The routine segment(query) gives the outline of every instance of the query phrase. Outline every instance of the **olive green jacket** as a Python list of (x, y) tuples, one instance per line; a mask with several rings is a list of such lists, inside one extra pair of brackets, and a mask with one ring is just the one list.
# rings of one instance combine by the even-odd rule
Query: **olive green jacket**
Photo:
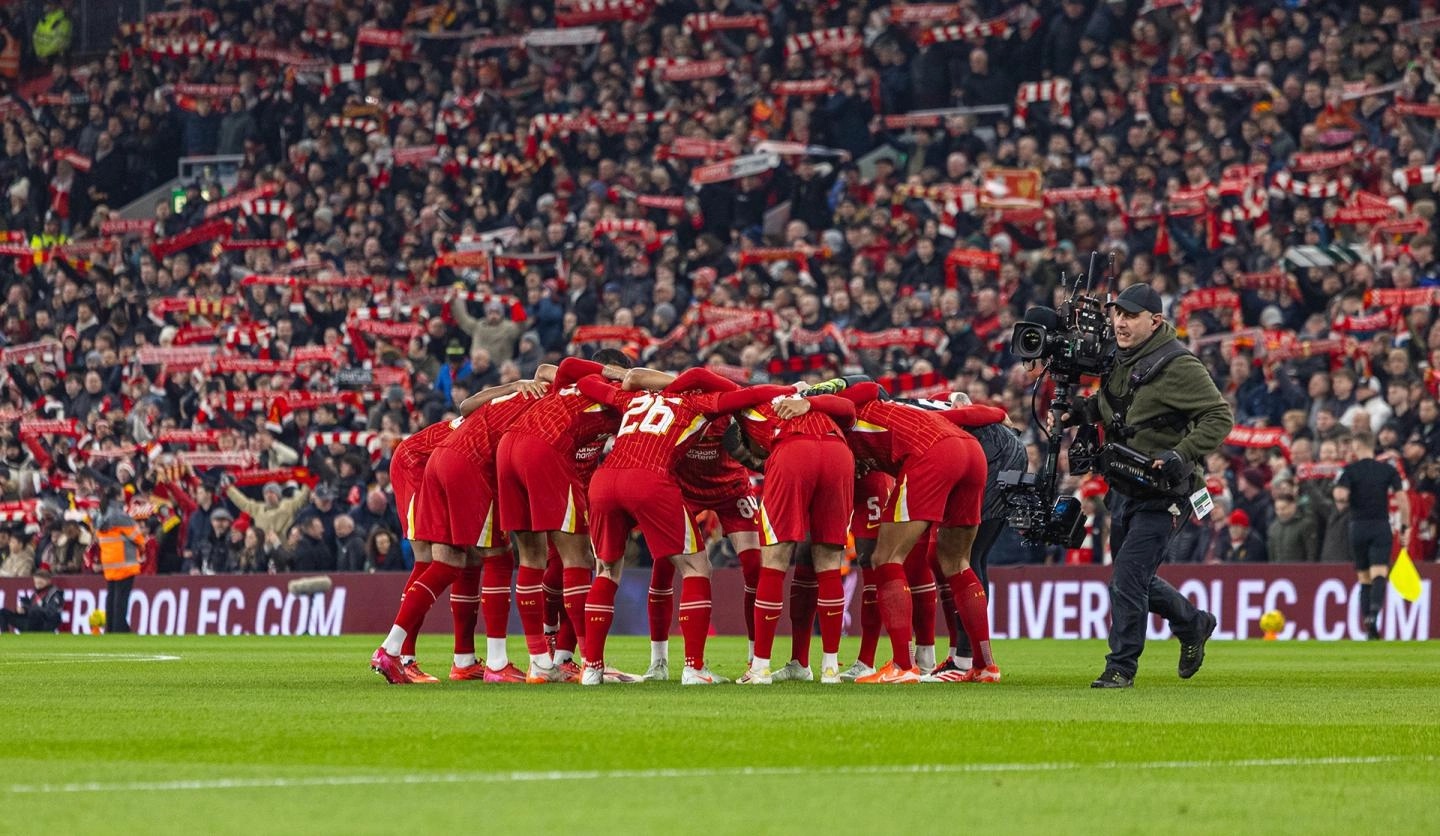
[[(1164, 426), (1143, 429), (1123, 443), (1143, 453), (1157, 455), (1174, 448), (1194, 467), (1192, 491), (1201, 478), (1200, 463), (1206, 455), (1220, 447), (1234, 425), (1233, 414), (1203, 364), (1194, 355), (1182, 355), (1171, 360), (1156, 377), (1136, 390), (1125, 421), (1132, 426), (1170, 412), (1178, 412), (1188, 417), (1188, 424), (1182, 431)], [(1104, 386), (1113, 395), (1122, 400), (1129, 393), (1131, 372), (1140, 359), (1177, 338), (1175, 329), (1167, 321), (1134, 356), (1117, 360), (1116, 366), (1105, 379)], [(1114, 420), (1114, 411), (1106, 397), (1096, 394), (1086, 406), (1085, 414), (1096, 415), (1108, 426)]]

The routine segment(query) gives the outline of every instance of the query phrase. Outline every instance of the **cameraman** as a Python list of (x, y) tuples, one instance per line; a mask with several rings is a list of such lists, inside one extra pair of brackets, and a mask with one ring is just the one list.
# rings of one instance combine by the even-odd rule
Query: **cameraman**
[(1074, 413), (1061, 416), (1065, 423), (1103, 424), (1107, 445), (1123, 444), (1148, 457), (1154, 486), (1147, 487), (1119, 477), (1119, 472), (1105, 467), (1113, 492), (1111, 537), (1114, 553), (1111, 593), (1112, 623), (1106, 669), (1091, 685), (1096, 688), (1131, 688), (1144, 644), (1149, 611), (1166, 618), (1174, 635), (1182, 641), (1178, 673), (1183, 680), (1195, 675), (1203, 661), (1205, 644), (1217, 623), (1213, 614), (1199, 610), (1156, 574), (1170, 540), (1192, 512), (1192, 497), (1208, 511), (1208, 494), (1197, 464), (1220, 446), (1233, 426), (1233, 415), (1201, 362), (1178, 342), (1175, 329), (1163, 318), (1161, 298), (1149, 285), (1130, 285), (1108, 306), (1118, 349), (1114, 369), (1103, 377), (1100, 395), (1077, 399)]

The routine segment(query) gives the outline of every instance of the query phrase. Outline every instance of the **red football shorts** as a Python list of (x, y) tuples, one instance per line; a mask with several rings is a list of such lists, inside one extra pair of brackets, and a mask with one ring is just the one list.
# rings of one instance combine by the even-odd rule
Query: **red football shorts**
[(944, 438), (922, 454), (910, 457), (903, 465), (883, 518), (887, 522), (927, 521), (943, 527), (979, 526), (987, 472), (985, 455), (977, 440), (967, 434), (963, 438)]
[(856, 540), (864, 539), (875, 540), (878, 536), (878, 530), (885, 508), (895, 484), (894, 479), (883, 471), (872, 470), (854, 480), (853, 509), (850, 526), (850, 532)]
[(425, 466), (428, 456), (422, 461), (410, 456), (402, 456), (392, 459), (389, 473), (397, 511), (400, 517), (402, 539), (413, 539), (415, 530), (415, 499), (423, 482)]
[(638, 526), (655, 560), (702, 551), (704, 543), (691, 511), (686, 505), (678, 485), (649, 470), (634, 468), (602, 468), (591, 479), (589, 498), (592, 519), (592, 535), (597, 559), (609, 564), (622, 558), (631, 531)]
[(847, 444), (839, 437), (816, 438), (797, 436), (781, 440), (767, 461), (760, 520), (762, 545), (804, 541), (808, 530), (811, 542), (841, 546), (845, 545), (853, 506), (854, 458)]
[(759, 500), (746, 484), (743, 493), (738, 493), (731, 497), (707, 502), (702, 502), (687, 497), (685, 501), (696, 513), (707, 510), (714, 513), (725, 535), (759, 531)]
[(575, 534), (588, 534), (586, 489), (576, 474), (574, 458), (563, 455), (540, 438), (510, 433), (503, 436), (498, 449), (496, 474), (501, 526), (507, 531), (538, 532), (558, 531)]
[(413, 539), (423, 542), (439, 543), (460, 547), (498, 548), (506, 543), (506, 537), (497, 522), (494, 480), (491, 468), (476, 462), (464, 453), (448, 449), (439, 449), (431, 455), (413, 505)]

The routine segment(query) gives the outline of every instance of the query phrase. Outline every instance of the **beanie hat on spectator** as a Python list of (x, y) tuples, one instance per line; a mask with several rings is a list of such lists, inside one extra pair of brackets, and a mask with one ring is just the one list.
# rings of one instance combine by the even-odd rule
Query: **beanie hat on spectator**
[(275, 482), (269, 482), (264, 485), (262, 492), (264, 494), (272, 493), (281, 494), (282, 492), (281, 486)]
[(1240, 477), (1253, 486), (1257, 488), (1264, 488), (1266, 481), (1263, 471), (1256, 468), (1247, 468), (1240, 472)]
[(1231, 513), (1228, 521), (1229, 525), (1250, 526), (1251, 522), (1248, 513), (1241, 509), (1237, 509)]

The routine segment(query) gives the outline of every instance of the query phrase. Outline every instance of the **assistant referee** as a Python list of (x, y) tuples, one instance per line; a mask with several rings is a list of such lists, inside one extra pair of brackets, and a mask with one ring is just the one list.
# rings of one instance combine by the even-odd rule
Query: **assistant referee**
[(1373, 458), (1377, 439), (1370, 433), (1356, 433), (1351, 440), (1351, 452), (1355, 460), (1346, 466), (1337, 479), (1333, 494), (1337, 501), (1348, 500), (1351, 508), (1351, 548), (1359, 584), (1359, 602), (1365, 613), (1363, 624), (1370, 640), (1380, 639), (1379, 620), (1388, 588), (1388, 571), (1394, 540), (1389, 521), (1389, 499), (1392, 493), (1397, 495), (1397, 504), (1402, 522), (1409, 519), (1408, 496), (1404, 493), (1401, 477), (1393, 466)]

